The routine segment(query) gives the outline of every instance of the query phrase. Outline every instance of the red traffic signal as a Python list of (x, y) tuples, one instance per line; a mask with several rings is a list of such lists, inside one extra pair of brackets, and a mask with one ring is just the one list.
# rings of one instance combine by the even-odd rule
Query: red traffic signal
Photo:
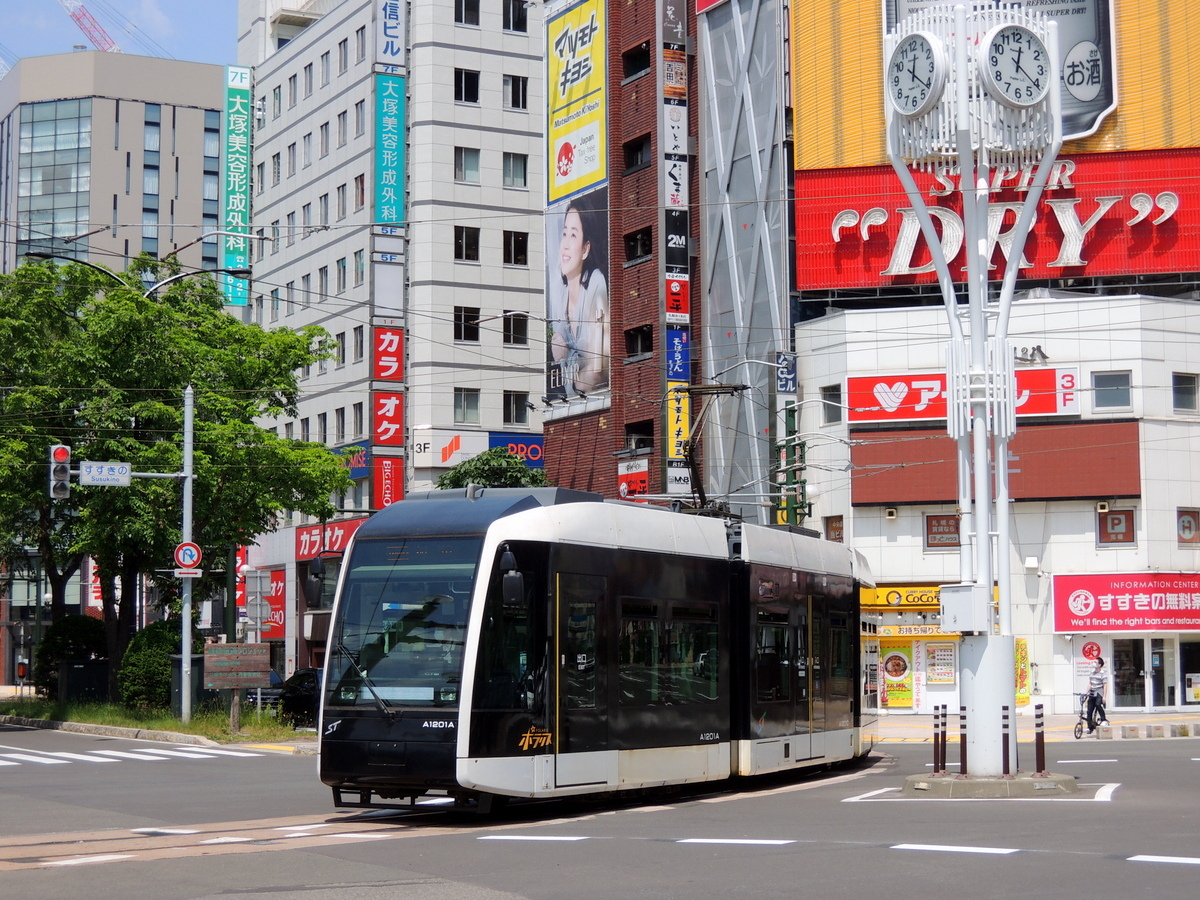
[(52, 500), (61, 500), (69, 498), (71, 489), (70, 480), (70, 474), (71, 448), (66, 445), (57, 444), (51, 446), (49, 452), (49, 495)]

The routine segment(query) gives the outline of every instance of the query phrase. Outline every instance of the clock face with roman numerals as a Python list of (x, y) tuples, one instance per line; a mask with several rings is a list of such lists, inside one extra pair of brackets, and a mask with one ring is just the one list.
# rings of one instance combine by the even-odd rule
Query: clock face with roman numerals
[(947, 67), (941, 40), (928, 32), (914, 32), (902, 38), (891, 54), (885, 76), (885, 88), (889, 101), (897, 112), (908, 117), (916, 117), (924, 114), (940, 101), (945, 86)]
[(983, 86), (997, 101), (1011, 108), (1020, 109), (1032, 107), (1044, 99), (1049, 89), (1052, 74), (1049, 54), (1045, 45), (1037, 35), (1028, 28), (1012, 24), (997, 26), (985, 35), (977, 61)]

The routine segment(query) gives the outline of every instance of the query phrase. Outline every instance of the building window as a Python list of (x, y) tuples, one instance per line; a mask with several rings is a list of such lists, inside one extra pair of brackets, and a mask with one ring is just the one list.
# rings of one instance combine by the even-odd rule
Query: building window
[(292, 108), (296, 106), (298, 99), (298, 76), (294, 74), (289, 77), (287, 82), (288, 90), (288, 107)]
[(318, 269), (318, 302), (323, 302), (329, 294), (329, 270), (327, 266), (323, 266)]
[(302, 69), (304, 97), (310, 97), (313, 92), (313, 66), (310, 62)]
[(300, 440), (304, 442), (309, 442), (311, 437), (310, 426), (310, 419), (306, 417), (300, 420)]
[(527, 181), (528, 158), (527, 154), (503, 152), (503, 183), (505, 187), (527, 188)]
[(328, 155), (330, 150), (330, 126), (328, 121), (320, 125), (319, 130), (319, 154), (322, 158)]
[(650, 355), (653, 351), (653, 325), (644, 325), (625, 331), (626, 355), (630, 358), (637, 358)]
[(352, 405), (352, 422), (353, 438), (363, 437), (365, 425), (364, 405), (361, 401)]
[(338, 69), (339, 74), (344, 74), (348, 71), (349, 63), (349, 44), (348, 39), (343, 39), (337, 45)]
[(363, 361), (365, 354), (365, 327), (361, 325), (354, 327), (353, 334), (353, 361), (358, 362)]
[(648, 258), (652, 255), (652, 229), (648, 227), (626, 235), (624, 239), (627, 263), (631, 263)]
[(289, 212), (286, 217), (286, 242), (289, 246), (295, 243), (296, 221), (296, 216), (295, 212)]
[(270, 304), (269, 313), (270, 321), (274, 322), (278, 320), (279, 316), (281, 301), (279, 288), (271, 289), (270, 296)]
[(344, 111), (338, 113), (336, 118), (337, 128), (337, 145), (340, 147), (345, 146), (348, 141), (348, 112)]
[(301, 278), (301, 302), (306, 307), (311, 306), (311, 274), (304, 274)]
[(330, 224), (329, 194), (322, 194), (318, 199), (318, 206), (319, 224), (326, 227)]
[(504, 103), (507, 108), (525, 110), (528, 106), (528, 78), (524, 76), (503, 75), (503, 93)]
[(502, 318), (503, 343), (507, 345), (528, 345), (528, 326), (529, 318), (527, 314), (522, 312), (505, 311)]
[(524, 33), (528, 32), (527, 4), (526, 0), (503, 0), (503, 30)]
[(842, 422), (842, 389), (840, 384), (820, 386), (820, 398), (822, 402), (822, 423), (828, 425), (836, 424)]
[(479, 26), (479, 0), (455, 0), (455, 22), (459, 24)]
[(335, 366), (339, 368), (344, 367), (346, 363), (346, 334), (343, 332), (337, 334), (335, 338)]
[(285, 287), (284, 308), (284, 315), (289, 316), (293, 315), (295, 310), (295, 300), (294, 291), (295, 285), (294, 280), (286, 283)]
[(365, 174), (360, 174), (354, 178), (354, 207), (356, 211), (363, 209), (365, 205)]
[(271, 224), (271, 253), (274, 254), (278, 252), (279, 248), (281, 227), (280, 229), (280, 220), (274, 220)]
[(506, 390), (503, 394), (503, 421), (505, 425), (527, 425), (530, 406), (528, 393), (524, 392)]
[(624, 161), (626, 173), (648, 166), (652, 160), (652, 150), (651, 135), (647, 133), (623, 145)]
[(326, 413), (320, 413), (317, 417), (317, 431), (316, 438), (319, 443), (328, 443), (328, 418)]
[(336, 290), (339, 295), (346, 290), (347, 284), (347, 258), (343, 257), (336, 260), (335, 266), (336, 280)]
[(627, 80), (641, 75), (651, 70), (651, 57), (649, 44), (645, 42), (622, 54), (622, 64), (623, 78)]
[(356, 63), (360, 63), (366, 60), (366, 26), (360, 26), (355, 33), (355, 57)]
[(476, 307), (454, 306), (454, 341), (476, 342), (480, 341), (480, 308)]
[(456, 260), (478, 262), (479, 258), (479, 248), (480, 228), (471, 226), (455, 226), (455, 241), (454, 252)]
[(312, 149), (312, 133), (308, 132), (302, 138), (302, 154), (303, 166), (307, 167), (311, 165), (313, 160)]
[(272, 119), (277, 119), (281, 116), (282, 108), (282, 97), (281, 86), (276, 85), (272, 91)]
[(503, 231), (503, 261), (505, 265), (522, 266), (528, 266), (528, 234), (524, 232)]
[(347, 184), (337, 185), (335, 194), (336, 210), (336, 215), (339, 220), (344, 219), (347, 214)]
[(277, 186), (280, 184), (282, 172), (282, 162), (280, 153), (274, 153), (271, 158), (271, 176), (272, 186)]
[(1109, 409), (1131, 409), (1131, 374), (1127, 372), (1094, 372), (1092, 375), (1093, 405), (1094, 410)]
[(345, 407), (340, 407), (335, 410), (334, 419), (335, 424), (334, 429), (334, 443), (339, 444), (346, 442), (346, 422)]
[(287, 174), (289, 178), (296, 174), (297, 166), (297, 144), (294, 142), (288, 145), (286, 150), (287, 168)]
[(474, 70), (455, 69), (455, 102), (478, 104), (479, 100), (479, 72)]
[(480, 424), (480, 391), (476, 389), (455, 387), (454, 392), (454, 423), (459, 424)]
[(358, 286), (363, 284), (365, 279), (365, 250), (356, 250), (353, 255), (354, 281), (354, 285)]
[[(256, 175), (257, 193), (261, 193), (265, 190), (266, 184), (266, 162), (257, 163), (255, 171)], [(127, 167), (127, 178), (126, 193), (129, 194), (128, 179), (128, 165)]]
[(455, 147), (454, 156), (454, 181), (479, 184), (480, 179), (479, 168), (480, 152), (477, 148)]
[(330, 53), (327, 51), (319, 57), (320, 68), (321, 86), (327, 86), (330, 82), (331, 75), (330, 58)]
[(301, 213), (302, 238), (308, 237), (310, 229), (313, 223), (312, 218), (312, 208), (311, 203), (307, 203), (302, 206)]
[(1198, 378), (1196, 374), (1180, 373), (1172, 373), (1172, 391), (1173, 407), (1175, 411), (1193, 413), (1198, 412), (1198, 394), (1197, 389)]
[(355, 103), (354, 112), (355, 136), (362, 136), (365, 132), (365, 100), (360, 100)]

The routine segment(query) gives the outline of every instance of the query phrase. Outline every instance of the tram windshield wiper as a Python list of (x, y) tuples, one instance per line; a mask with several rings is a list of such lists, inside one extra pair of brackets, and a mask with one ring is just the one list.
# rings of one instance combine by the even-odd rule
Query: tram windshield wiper
[(340, 637), (337, 645), (339, 651), (359, 676), (362, 684), (370, 693), (380, 711), (387, 716), (394, 719), (396, 713), (390, 706), (376, 691), (368, 675), (359, 665), (357, 659), (348, 651)]

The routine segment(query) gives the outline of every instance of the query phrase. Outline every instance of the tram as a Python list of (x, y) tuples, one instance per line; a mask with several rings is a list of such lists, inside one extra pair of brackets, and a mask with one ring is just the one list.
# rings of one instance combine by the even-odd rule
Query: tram
[(319, 724), (319, 772), (339, 807), (391, 807), (433, 792), (489, 808), (497, 798), (543, 798), (625, 791), (777, 772), (849, 759), (870, 749), (877, 712), (878, 641), (875, 620), (860, 613), (859, 587), (873, 584), (863, 557), (848, 547), (781, 529), (688, 514), (558, 488), (490, 489), (474, 487), (412, 495), (372, 516), (355, 533), (339, 577), (331, 620)]

